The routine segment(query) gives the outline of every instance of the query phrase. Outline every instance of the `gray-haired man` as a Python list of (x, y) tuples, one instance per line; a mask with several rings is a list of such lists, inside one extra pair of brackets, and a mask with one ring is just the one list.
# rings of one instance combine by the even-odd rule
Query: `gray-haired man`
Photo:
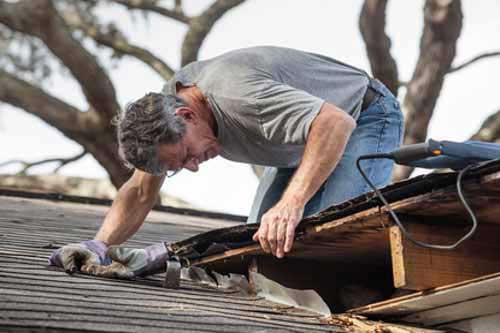
[[(329, 206), (365, 192), (369, 189), (355, 169), (355, 161), (358, 155), (394, 150), (401, 142), (403, 121), (397, 100), (382, 84), (359, 69), (320, 55), (278, 47), (254, 47), (230, 52), (209, 60), (195, 62), (181, 69), (166, 85), (163, 93), (150, 93), (127, 107), (118, 121), (118, 137), (122, 156), (135, 170), (133, 176), (120, 190), (102, 226), (91, 245), (100, 249), (99, 253), (108, 246), (124, 242), (138, 230), (154, 203), (158, 192), (165, 178), (185, 168), (196, 172), (201, 163), (218, 155), (231, 160), (266, 166), (248, 221), (261, 224), (253, 239), (260, 242), (263, 250), (281, 258), (292, 249), (295, 229), (302, 218), (318, 212)], [(152, 249), (128, 251), (118, 248), (109, 252), (113, 260), (122, 262), (127, 276), (154, 272), (165, 258), (164, 246), (156, 246)], [(377, 187), (389, 183), (392, 167), (392, 162), (376, 160), (364, 166)], [(74, 271), (74, 252), (60, 250), (51, 257), (52, 263)], [(81, 270), (97, 274), (107, 271), (97, 267), (110, 261), (105, 255), (98, 261), (95, 255), (87, 254), (92, 259)], [(82, 252), (95, 252), (83, 243)]]

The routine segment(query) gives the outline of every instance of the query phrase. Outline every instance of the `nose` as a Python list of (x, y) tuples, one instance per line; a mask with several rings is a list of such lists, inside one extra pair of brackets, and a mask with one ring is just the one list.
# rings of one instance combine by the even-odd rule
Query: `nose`
[(193, 172), (197, 172), (199, 168), (199, 163), (197, 159), (190, 159), (189, 161), (184, 167), (189, 170)]

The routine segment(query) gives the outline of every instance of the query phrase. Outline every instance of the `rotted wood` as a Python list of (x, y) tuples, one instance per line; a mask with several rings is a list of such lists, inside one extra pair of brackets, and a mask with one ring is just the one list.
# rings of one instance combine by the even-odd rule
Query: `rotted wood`
[[(359, 262), (360, 259), (367, 262), (374, 261), (391, 261), (389, 246), (389, 227), (393, 224), (385, 207), (374, 207), (345, 217), (315, 225), (306, 226), (297, 239), (289, 258), (310, 258), (332, 262), (343, 261)], [(468, 225), (470, 219), (458, 198), (455, 186), (449, 186), (442, 189), (390, 203), (392, 209), (401, 216), (408, 216), (421, 221), (434, 223), (438, 225)], [(467, 199), (481, 223), (499, 223), (500, 209), (500, 171), (471, 180), (464, 183), (464, 192)], [(193, 264), (200, 265), (206, 264), (236, 256), (263, 255), (257, 243), (210, 256), (202, 257), (193, 261)]]
[[(367, 258), (376, 254), (370, 250), (383, 244), (387, 247), (388, 242), (380, 241), (387, 235), (375, 235), (390, 225), (385, 207), (379, 207), (379, 202), (372, 192), (370, 192), (329, 208), (318, 214), (304, 219), (297, 228), (297, 237), (293, 252), (288, 256), (306, 258), (310, 256), (308, 252), (312, 251), (315, 258), (329, 260), (331, 254), (347, 252), (342, 256), (348, 258), (351, 251), (364, 251), (363, 257)], [(463, 208), (457, 200), (455, 184), (457, 173), (423, 175), (390, 185), (381, 190), (393, 209), (400, 214), (431, 216), (425, 214), (434, 214), (440, 218), (439, 223), (468, 223)], [(228, 258), (242, 257), (261, 254), (258, 245), (252, 242), (251, 237), (259, 226), (255, 224), (248, 224), (222, 229), (198, 235), (170, 245), (170, 250), (180, 257), (188, 257), (193, 264), (208, 264), (228, 261)], [(473, 207), (481, 218), (486, 222), (494, 222), (495, 214), (489, 212), (499, 206), (498, 185), (500, 177), (500, 160), (486, 163), (469, 171), (464, 180), (467, 199), (472, 199)], [(231, 250), (219, 245), (219, 251), (205, 251), (215, 243), (220, 244), (232, 243)], [(429, 209), (421, 209), (427, 200), (434, 202)], [(387, 250), (378, 250), (375, 259), (380, 260), (380, 253), (387, 253)], [(366, 242), (366, 246), (358, 247), (358, 242)], [(443, 206), (449, 200), (451, 207)], [(338, 240), (346, 239), (343, 243)], [(385, 260), (390, 259), (387, 255)]]

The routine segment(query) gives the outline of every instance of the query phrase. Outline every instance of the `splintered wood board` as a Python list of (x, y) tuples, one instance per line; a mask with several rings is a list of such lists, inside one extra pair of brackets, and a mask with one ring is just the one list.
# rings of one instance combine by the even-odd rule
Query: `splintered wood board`
[[(331, 262), (352, 262), (361, 263), (376, 260), (384, 261), (391, 260), (389, 245), (389, 228), (392, 224), (384, 207), (374, 207), (339, 219), (311, 226), (307, 226), (304, 232), (295, 243), (293, 251), (288, 256), (295, 258), (309, 258)], [(397, 201), (390, 204), (393, 210), (403, 216), (411, 215), (412, 219), (446, 225), (467, 225), (469, 218), (458, 199), (455, 186), (449, 186), (442, 189)], [(482, 223), (500, 224), (500, 171), (480, 177), (480, 181), (464, 181), (464, 192), (473, 209)], [(201, 258), (193, 261), (193, 265), (202, 265), (235, 257), (242, 257), (250, 255), (264, 255), (257, 243), (222, 253)]]
[(454, 321), (483, 316), (500, 312), (500, 273), (496, 273), (477, 278), (399, 297), (357, 308), (348, 311), (357, 314), (373, 316), (388, 317), (407, 322), (418, 323), (426, 325), (436, 325)]

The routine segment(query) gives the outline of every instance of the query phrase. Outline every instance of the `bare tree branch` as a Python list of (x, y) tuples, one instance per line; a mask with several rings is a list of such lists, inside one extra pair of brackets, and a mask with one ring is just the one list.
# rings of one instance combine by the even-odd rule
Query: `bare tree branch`
[(471, 136), (470, 140), (474, 140), (490, 142), (496, 142), (500, 141), (500, 110), (499, 110), (487, 118), (480, 127), (480, 128), (475, 134)]
[[(118, 145), (114, 129), (109, 122), (119, 109), (114, 88), (110, 79), (96, 59), (72, 34), (76, 27), (100, 44), (110, 47), (120, 54), (134, 56), (151, 66), (165, 78), (169, 78), (173, 72), (165, 63), (161, 63), (157, 57), (147, 50), (131, 44), (116, 28), (100, 26), (98, 17), (94, 22), (93, 12), (86, 15), (86, 8), (94, 8), (95, 0), (89, 0), (89, 6), (78, 2), (60, 5), (61, 14), (67, 7), (71, 12), (73, 4), (82, 22), (77, 22), (71, 27), (66, 23), (54, 5), (55, 0), (21, 0), (14, 2), (7, 0), (0, 0), (0, 25), (24, 36), (38, 40), (69, 70), (80, 86), (89, 104), (89, 112), (83, 112), (50, 95), (34, 85), (16, 77), (5, 70), (0, 69), (0, 99), (35, 115), (60, 131), (66, 136), (78, 143), (96, 159), (107, 171), (115, 187), (119, 187), (131, 176), (131, 171), (125, 168), (118, 154)], [(200, 15), (193, 19), (185, 15), (182, 9), (182, 1), (176, 0), (171, 9), (160, 6), (158, 0), (108, 0), (114, 4), (121, 5), (131, 9), (159, 14), (189, 25), (189, 30), (184, 41), (183, 59), (196, 59), (200, 46), (217, 19), (230, 9), (244, 1), (242, 0), (217, 0)]]
[(496, 51), (494, 52), (488, 52), (480, 54), (469, 60), (455, 67), (451, 68), (448, 72), (448, 74), (453, 73), (462, 69), (480, 60), (485, 59), (491, 57), (500, 56), (500, 51)]
[(174, 72), (174, 70), (166, 64), (166, 63), (146, 49), (130, 44), (121, 34), (110, 32), (103, 32), (101, 27), (98, 27), (88, 22), (84, 22), (78, 15), (64, 15), (63, 17), (66, 23), (70, 28), (84, 32), (88, 36), (95, 40), (99, 44), (107, 46), (115, 50), (116, 52), (134, 57), (138, 59), (150, 67), (166, 80), (170, 79)]
[(198, 56), (199, 50), (204, 40), (216, 22), (228, 11), (244, 2), (246, 0), (217, 0), (199, 16), (192, 18), (189, 25), (189, 29), (184, 40), (181, 51), (181, 65), (183, 66), (189, 63), (197, 60)]
[(141, 10), (153, 12), (166, 17), (188, 24), (190, 23), (190, 18), (183, 13), (180, 4), (176, 1), (175, 9), (171, 10), (161, 6), (157, 5), (157, 1), (151, 0), (113, 0), (113, 1), (133, 10)]
[(174, 11), (178, 13), (183, 13), (182, 4), (182, 0), (175, 0), (175, 2)]
[[(425, 141), (429, 124), (438, 98), (440, 94), (445, 75), (449, 71), (456, 52), (456, 43), (461, 31), (463, 18), (460, 0), (427, 0), (424, 9), (424, 30), (421, 38), (419, 59), (412, 77), (407, 87), (407, 91), (403, 103), (403, 110), (406, 116), (405, 128), (406, 132), (404, 140), (404, 144), (412, 144)], [(394, 180), (406, 179), (414, 169), (406, 167), (397, 167), (394, 174)]]
[(93, 112), (81, 112), (77, 109), (61, 100), (49, 95), (39, 88), (1, 69), (0, 70), (0, 100), (22, 109), (40, 118), (52, 126), (57, 128), (64, 134), (70, 138), (75, 139), (84, 132), (96, 128), (102, 128), (99, 117)]
[(58, 130), (64, 135), (80, 144), (107, 170), (114, 185), (118, 188), (130, 177), (130, 170), (125, 168), (119, 155), (114, 131), (109, 122), (103, 120), (95, 111), (81, 112), (70, 105), (46, 93), (42, 90), (0, 69), (0, 100), (22, 109), (40, 118)]
[(14, 30), (40, 38), (53, 53), (63, 62), (80, 84), (87, 99), (91, 106), (109, 122), (120, 108), (117, 102), (114, 88), (108, 76), (100, 66), (93, 55), (89, 52), (72, 37), (70, 32), (50, 0), (40, 0), (34, 1), (26, 0), (13, 3), (9, 3), (5, 1), (0, 1), (0, 22)]
[(391, 40), (385, 32), (385, 15), (387, 0), (365, 0), (359, 18), (359, 27), (365, 44), (373, 75), (384, 83), (394, 95), (397, 95), (399, 85), (397, 64), (390, 52), (391, 44)]
[(7, 161), (3, 163), (0, 163), (0, 168), (12, 164), (20, 164), (24, 167), (18, 172), (16, 174), (22, 175), (26, 174), (29, 169), (36, 166), (44, 164), (56, 162), (60, 164), (55, 168), (53, 172), (57, 173), (61, 168), (70, 163), (78, 160), (87, 154), (87, 150), (83, 150), (82, 152), (74, 156), (67, 158), (54, 158), (46, 159), (34, 162), (29, 162), (18, 160)]

